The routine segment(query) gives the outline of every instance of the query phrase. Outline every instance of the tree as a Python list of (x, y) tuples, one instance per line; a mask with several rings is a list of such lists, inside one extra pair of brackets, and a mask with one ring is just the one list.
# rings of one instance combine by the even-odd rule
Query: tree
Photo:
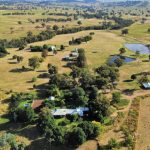
[(62, 44), (60, 47), (60, 50), (64, 50), (65, 48), (64, 44), (63, 46)]
[(72, 96), (70, 97), (72, 97), (70, 102), (73, 107), (75, 107), (86, 106), (88, 101), (88, 97), (87, 97), (85, 92), (81, 87), (77, 87), (73, 89), (72, 92)]
[[(24, 143), (20, 143), (16, 141), (16, 139), (15, 135), (14, 135), (10, 133), (6, 133), (0, 136), (0, 150), (2, 148), (3, 149), (18, 150), (24, 150), (25, 148), (25, 144)], [(8, 147), (9, 145), (9, 149)]]
[(44, 58), (46, 58), (48, 55), (48, 50), (46, 49), (45, 48), (42, 52), (41, 56)]
[(123, 65), (124, 61), (123, 59), (119, 58), (118, 58), (114, 60), (114, 64), (115, 63), (117, 67), (121, 67)]
[(45, 107), (41, 109), (41, 112), (40, 112), (38, 121), (37, 126), (38, 129), (41, 134), (45, 134), (47, 130), (47, 129), (51, 129), (54, 128), (55, 124), (55, 122), (53, 116), (51, 114), (51, 110), (49, 108)]
[(79, 25), (83, 24), (82, 23), (80, 20), (76, 23)]
[(19, 64), (22, 60), (23, 62), (23, 57), (21, 56), (17, 56), (17, 61)]
[(82, 144), (86, 141), (86, 136), (84, 132), (81, 128), (77, 127), (76, 127), (72, 129), (73, 130), (67, 133), (67, 137), (66, 140), (69, 145), (75, 147), (77, 147)]
[(26, 107), (24, 108), (20, 108), (14, 109), (12, 113), (13, 115), (13, 119), (16, 119), (13, 121), (26, 122), (30, 122), (34, 120), (35, 115), (34, 110), (30, 107)]
[(48, 64), (48, 71), (50, 75), (53, 75), (58, 73), (58, 68), (55, 66), (51, 64)]
[(83, 130), (86, 136), (86, 140), (92, 139), (96, 138), (99, 134), (99, 127), (92, 123), (93, 122), (88, 121), (84, 121), (82, 122), (77, 126), (79, 127)]
[(44, 23), (41, 24), (43, 28), (47, 25)]
[(96, 99), (92, 100), (89, 101), (89, 105), (91, 118), (96, 120), (98, 121), (102, 121), (102, 118), (108, 116), (109, 112), (110, 102), (103, 94), (100, 94)]
[(35, 56), (29, 59), (29, 66), (33, 68), (34, 71), (35, 69), (40, 67), (40, 58), (36, 56)]
[(27, 32), (27, 37), (32, 37), (33, 35), (34, 34), (30, 31)]
[(136, 51), (135, 54), (136, 59), (139, 58), (140, 54), (140, 51)]
[(6, 47), (0, 46), (0, 53), (8, 54), (6, 53), (8, 53), (6, 49), (4, 48)]
[(129, 32), (129, 30), (128, 29), (124, 29), (120, 32), (122, 32), (122, 35), (128, 34)]
[(77, 59), (77, 66), (83, 68), (85, 68), (87, 65), (85, 53), (85, 50), (83, 49), (79, 49), (78, 51), (79, 55)]
[(101, 66), (97, 68), (96, 68), (95, 72), (96, 71), (100, 77), (105, 78), (110, 82), (116, 82), (114, 81), (118, 80), (119, 74), (119, 70), (117, 68), (106, 65), (103, 65)]
[(150, 28), (149, 27), (147, 31), (148, 31), (149, 34), (150, 32)]
[(51, 114), (50, 108), (49, 110), (47, 107), (43, 107), (45, 108), (42, 108), (41, 112), (40, 112), (38, 121), (37, 126), (37, 127), (39, 131), (42, 135), (45, 135), (45, 137), (50, 144), (53, 142), (58, 144), (62, 144), (63, 142), (63, 133), (61, 129), (55, 124), (55, 121), (52, 115)]
[(54, 25), (53, 28), (53, 30), (58, 31), (59, 27), (56, 25)]
[(79, 82), (80, 83), (82, 88), (85, 90), (89, 89), (92, 85), (95, 85), (95, 80), (96, 82), (95, 76), (88, 72), (84, 71), (84, 73), (83, 71), (80, 77)]
[(137, 77), (134, 73), (132, 76), (131, 74), (131, 79), (133, 80), (137, 79)]
[(125, 53), (126, 52), (125, 48), (120, 48), (119, 50), (121, 55)]
[(114, 92), (112, 95), (112, 102), (115, 103), (119, 103), (121, 99), (121, 93), (119, 92)]

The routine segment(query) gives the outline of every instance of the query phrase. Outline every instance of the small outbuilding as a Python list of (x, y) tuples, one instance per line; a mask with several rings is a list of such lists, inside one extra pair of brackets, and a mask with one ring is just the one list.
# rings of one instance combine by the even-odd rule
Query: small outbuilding
[(41, 107), (43, 103), (43, 100), (33, 100), (32, 104), (31, 105), (32, 109), (37, 110), (39, 110)]
[(146, 89), (150, 89), (150, 82), (146, 82), (148, 83), (142, 83), (143, 87)]

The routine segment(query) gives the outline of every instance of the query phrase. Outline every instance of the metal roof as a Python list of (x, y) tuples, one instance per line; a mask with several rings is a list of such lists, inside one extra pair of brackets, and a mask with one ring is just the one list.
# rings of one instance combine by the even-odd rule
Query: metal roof
[(72, 109), (58, 109), (52, 110), (52, 115), (55, 116), (64, 116), (68, 114), (73, 115), (74, 114), (78, 114), (79, 116), (83, 116), (83, 114), (85, 111), (89, 111), (89, 108), (79, 107), (80, 108)]
[(150, 88), (150, 83), (143, 83), (144, 88)]

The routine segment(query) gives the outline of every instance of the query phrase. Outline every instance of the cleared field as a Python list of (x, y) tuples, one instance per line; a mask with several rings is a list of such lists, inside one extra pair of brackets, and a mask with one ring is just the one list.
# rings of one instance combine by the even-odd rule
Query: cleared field
[[(49, 55), (37, 71), (31, 71), (19, 73), (17, 72), (13, 72), (12, 70), (17, 68), (21, 68), (23, 66), (28, 66), (28, 59), (33, 56), (41, 56), (41, 52), (33, 53), (26, 50), (20, 51), (16, 49), (10, 49), (8, 50), (11, 54), (4, 58), (0, 59), (0, 65), (1, 63), (0, 71), (1, 73), (0, 88), (5, 90), (22, 91), (31, 89), (33, 86), (33, 84), (37, 84), (36, 85), (44, 83), (48, 81), (48, 79), (39, 79), (34, 83), (30, 82), (33, 77), (36, 77), (43, 72), (47, 72), (47, 64), (50, 63), (55, 64), (58, 68), (60, 73), (64, 72), (68, 72), (70, 70), (67, 68), (63, 67), (66, 63), (60, 60), (64, 57), (64, 56), (69, 54), (72, 49), (77, 48), (84, 48), (86, 52), (87, 59), (89, 68), (92, 69), (97, 67), (105, 63), (109, 57), (110, 55), (117, 54), (119, 53), (118, 49), (124, 45), (122, 44), (126, 42), (122, 37), (106, 31), (95, 31), (95, 35), (94, 35), (92, 40), (87, 43), (83, 43), (80, 45), (69, 46), (68, 44), (69, 40), (71, 40), (73, 36), (74, 38), (86, 35), (93, 31), (84, 31), (73, 34), (61, 35), (59, 35), (50, 40), (39, 42), (37, 42), (30, 45), (41, 45), (46, 44), (57, 45), (58, 47), (62, 44), (66, 45), (66, 50), (62, 51), (59, 51), (57, 55), (53, 57), (50, 52)], [(121, 75), (119, 84), (118, 88), (122, 89), (133, 88), (139, 88), (138, 84), (133, 82), (122, 82), (125, 80), (129, 80), (131, 75), (135, 73), (138, 73), (143, 71), (150, 71), (149, 68), (149, 62), (131, 62), (133, 63), (126, 64), (120, 68), (120, 75)], [(19, 64), (12, 60), (11, 59), (13, 55), (17, 55), (25, 57), (24, 58), (23, 62), (19, 63)], [(130, 55), (134, 54), (129, 51), (127, 51), (126, 55), (130, 56)], [(148, 59), (148, 57), (142, 57), (142, 59)]]
[[(9, 91), (9, 90), (18, 91), (23, 91), (31, 89), (33, 86), (33, 84), (40, 84), (44, 83), (48, 81), (48, 79), (38, 79), (37, 82), (33, 83), (30, 82), (33, 77), (36, 77), (43, 72), (47, 72), (47, 64), (50, 63), (54, 64), (54, 65), (58, 66), (59, 70), (60, 73), (65, 72), (67, 72), (69, 69), (63, 67), (66, 63), (60, 60), (64, 57), (64, 56), (69, 54), (71, 50), (72, 50), (77, 47), (78, 48), (84, 48), (86, 51), (87, 58), (89, 67), (92, 68), (99, 66), (104, 63), (105, 63), (109, 56), (113, 54), (118, 53), (118, 49), (121, 47), (124, 42), (124, 40), (120, 37), (114, 34), (108, 32), (102, 31), (97, 31), (93, 37), (93, 40), (87, 43), (84, 43), (78, 46), (68, 46), (68, 41), (72, 39), (72, 37), (78, 37), (86, 35), (87, 35), (92, 31), (85, 31), (74, 34), (62, 35), (57, 36), (50, 40), (41, 42), (34, 43), (31, 45), (41, 45), (46, 44), (59, 45), (63, 44), (67, 46), (65, 51), (59, 52), (56, 56), (52, 56), (50, 52), (49, 55), (37, 71), (31, 71), (19, 73), (12, 70), (19, 68), (23, 66), (27, 67), (28, 65), (28, 59), (32, 57), (33, 56), (41, 56), (41, 52), (33, 53), (26, 50), (20, 51), (16, 49), (10, 49), (8, 50), (11, 54), (4, 58), (0, 59), (0, 63), (1, 65), (0, 70), (1, 74), (0, 87), (1, 89)], [(15, 61), (11, 59), (13, 55), (17, 55), (25, 57), (24, 58), (23, 62), (19, 63), (19, 64)]]
[[(148, 33), (148, 28), (150, 28), (149, 19), (148, 21), (143, 24), (142, 24), (139, 22), (134, 23), (134, 24), (129, 27), (128, 26), (129, 32), (125, 37), (125, 38), (127, 41), (131, 41), (136, 43), (139, 42), (147, 44), (149, 44), (150, 40), (150, 33)], [(119, 36), (121, 33), (121, 31), (117, 30), (118, 31), (114, 31), (115, 34), (116, 32)]]
[(149, 150), (150, 148), (150, 116), (149, 118), (150, 114), (150, 97), (146, 98), (141, 100), (140, 113), (139, 119), (138, 130), (138, 137), (137, 141), (136, 150)]
[[(35, 21), (35, 19), (41, 19), (52, 18), (59, 19), (57, 18), (62, 18), (66, 19), (68, 17), (64, 16), (48, 15), (42, 15), (42, 13), (46, 11), (42, 10), (37, 10), (39, 11), (32, 10), (34, 11), (29, 11), (31, 13), (35, 13), (35, 15), (1, 15), (5, 13), (18, 12), (24, 13), (25, 12), (23, 11), (4, 11), (0, 10), (0, 39), (14, 39), (26, 36), (27, 32), (31, 31), (34, 33), (32, 34), (37, 34), (42, 31), (46, 30), (46, 26), (50, 26), (51, 27), (56, 24), (60, 27), (61, 29), (63, 25), (66, 28), (76, 27), (80, 25), (77, 24), (77, 20), (75, 20), (64, 22), (58, 22), (52, 21), (45, 23), (45, 27), (42, 27), (42, 22), (34, 23), (30, 22), (29, 20)], [(88, 26), (97, 25), (104, 20), (94, 19), (83, 19), (81, 20), (82, 24), (81, 26)], [(53, 9), (49, 11), (49, 13), (53, 12), (53, 13), (55, 12)], [(59, 13), (64, 13), (66, 12), (58, 11)], [(71, 12), (71, 10), (70, 10), (67, 12)], [(27, 13), (28, 13), (28, 11), (24, 11)], [(20, 24), (17, 22), (21, 22), (21, 24)], [(71, 18), (73, 19), (72, 15)]]

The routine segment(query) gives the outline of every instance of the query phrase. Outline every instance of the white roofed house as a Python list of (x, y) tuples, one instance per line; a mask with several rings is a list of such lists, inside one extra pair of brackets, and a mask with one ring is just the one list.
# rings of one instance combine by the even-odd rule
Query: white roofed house
[(88, 112), (89, 110), (89, 108), (85, 107), (78, 107), (80, 108), (72, 109), (58, 109), (52, 110), (52, 114), (54, 117), (61, 116), (72, 115), (77, 114), (82, 117), (84, 116), (84, 112)]

